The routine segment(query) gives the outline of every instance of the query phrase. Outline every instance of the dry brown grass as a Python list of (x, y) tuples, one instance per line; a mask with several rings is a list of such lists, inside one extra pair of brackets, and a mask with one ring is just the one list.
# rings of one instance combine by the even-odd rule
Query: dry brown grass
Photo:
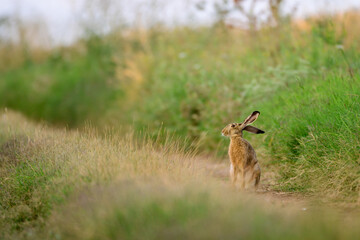
[(180, 143), (169, 139), (163, 146), (155, 142), (144, 140), (139, 142), (132, 132), (124, 136), (117, 136), (114, 131), (109, 131), (104, 135), (100, 135), (90, 127), (84, 128), (82, 132), (74, 131), (69, 131), (65, 129), (49, 129), (41, 125), (37, 125), (27, 122), (20, 115), (9, 112), (2, 114), (0, 124), (1, 133), (0, 138), (1, 161), (0, 182), (2, 191), (1, 195), (2, 223), (10, 228), (25, 229), (37, 224), (44, 225), (43, 219), (48, 213), (54, 200), (62, 202), (70, 193), (80, 191), (84, 188), (119, 181), (149, 181), (153, 179), (169, 186), (190, 181), (201, 177), (201, 172), (193, 170), (193, 153), (184, 153)]

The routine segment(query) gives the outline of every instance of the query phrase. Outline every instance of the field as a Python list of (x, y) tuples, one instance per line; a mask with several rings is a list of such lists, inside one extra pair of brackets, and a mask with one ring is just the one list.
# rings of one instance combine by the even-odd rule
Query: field
[[(359, 205), (360, 201), (360, 29), (356, 24), (360, 19), (360, 13), (349, 12), (340, 16), (321, 16), (299, 21), (285, 21), (277, 27), (266, 26), (254, 32), (229, 28), (221, 24), (208, 27), (167, 29), (160, 27), (144, 30), (114, 31), (106, 35), (90, 35), (70, 46), (47, 50), (4, 42), (0, 42), (0, 105), (2, 109), (0, 123), (0, 238), (9, 239), (228, 239), (355, 239), (360, 237)], [(254, 110), (260, 111), (261, 115), (254, 125), (266, 131), (264, 135), (245, 134), (257, 152), (264, 176), (259, 193), (246, 193), (233, 190), (228, 182), (227, 139), (220, 136), (221, 129), (228, 123), (241, 121)]]

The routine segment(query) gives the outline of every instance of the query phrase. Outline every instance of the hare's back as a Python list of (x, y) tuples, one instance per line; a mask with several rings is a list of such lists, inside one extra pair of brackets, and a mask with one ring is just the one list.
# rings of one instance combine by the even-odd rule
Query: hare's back
[(243, 142), (247, 153), (253, 155), (255, 155), (255, 151), (251, 144), (247, 141), (247, 140), (243, 139)]

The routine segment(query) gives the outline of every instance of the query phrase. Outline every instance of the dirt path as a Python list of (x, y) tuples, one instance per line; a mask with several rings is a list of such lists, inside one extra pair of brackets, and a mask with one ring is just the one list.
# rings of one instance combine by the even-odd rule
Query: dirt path
[[(272, 187), (275, 183), (275, 177), (273, 173), (264, 171), (263, 170), (259, 188), (257, 191), (252, 193), (251, 192), (247, 193), (250, 197), (254, 197), (260, 201), (264, 201), (267, 203), (281, 207), (289, 207), (298, 209), (304, 211), (308, 210), (309, 204), (309, 199), (305, 196), (299, 194), (277, 191), (272, 190)], [(219, 180), (225, 184), (230, 184), (229, 175), (229, 161), (225, 159), (221, 161), (219, 160), (216, 161), (215, 160), (204, 157), (197, 160), (197, 164), (200, 168), (204, 169), (213, 177)]]

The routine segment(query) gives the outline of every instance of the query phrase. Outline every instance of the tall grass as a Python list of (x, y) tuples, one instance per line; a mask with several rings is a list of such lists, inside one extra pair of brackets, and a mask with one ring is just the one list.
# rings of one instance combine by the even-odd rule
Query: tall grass
[(295, 204), (293, 208), (277, 208), (265, 202), (232, 190), (227, 186), (213, 178), (196, 165), (191, 154), (184, 154), (180, 143), (176, 145), (173, 140), (164, 145), (157, 145), (150, 141), (137, 142), (130, 134), (121, 139), (108, 130), (106, 137), (98, 135), (89, 129), (85, 132), (69, 131), (65, 129), (51, 129), (43, 125), (36, 125), (25, 121), (23, 117), (10, 112), (1, 115), (0, 128), (1, 163), (0, 170), (0, 206), (1, 210), (0, 227), (0, 238), (5, 239), (180, 239), (186, 238), (201, 239), (236, 238), (259, 239), (327, 239), (331, 238), (352, 239), (359, 237), (358, 221), (343, 220), (342, 216), (330, 211), (324, 212), (310, 208), (308, 214)]
[(70, 193), (77, 192), (86, 187), (96, 186), (100, 184), (105, 185), (114, 181), (128, 181), (132, 182), (134, 178), (145, 180), (154, 178), (158, 181), (167, 184), (175, 183), (179, 181), (186, 182), (186, 176), (190, 174), (196, 178), (190, 169), (192, 158), (191, 154), (184, 154), (180, 145), (173, 141), (163, 146), (158, 146), (154, 143), (149, 141), (137, 142), (131, 134), (123, 137), (112, 135), (110, 130), (106, 136), (99, 137), (92, 131), (88, 130), (88, 133), (69, 132), (65, 130), (48, 130), (41, 126), (36, 126), (27, 123), (17, 115), (11, 114), (3, 114), (1, 122), (1, 200), (2, 220), (1, 224), (11, 229), (21, 230), (44, 225), (45, 221), (54, 205), (64, 202)]
[(360, 188), (359, 175), (359, 166), (360, 128), (359, 121), (360, 103), (358, 98), (360, 80), (358, 76), (352, 78), (345, 72), (341, 74), (332, 74), (321, 79), (315, 79), (307, 80), (276, 96), (271, 102), (263, 105), (264, 112), (263, 117), (271, 118), (267, 125), (269, 132), (266, 142), (274, 157), (273, 163), (280, 166), (282, 183), (281, 188), (288, 191), (308, 191), (326, 194), (331, 197), (342, 200), (348, 196), (356, 203), (360, 200), (359, 192)]

